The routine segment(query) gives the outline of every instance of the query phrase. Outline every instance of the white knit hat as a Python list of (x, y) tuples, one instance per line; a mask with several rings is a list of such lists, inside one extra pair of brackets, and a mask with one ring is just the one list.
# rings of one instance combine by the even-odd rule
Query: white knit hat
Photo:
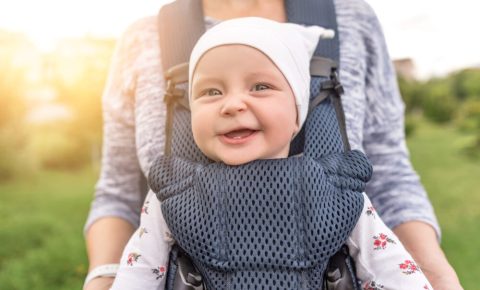
[(203, 34), (196, 44), (190, 56), (189, 71), (189, 90), (190, 96), (193, 73), (201, 56), (214, 47), (230, 44), (240, 44), (250, 46), (257, 49), (269, 57), (283, 74), (288, 82), (295, 96), (297, 109), (297, 122), (300, 129), (305, 121), (308, 111), (310, 88), (310, 62), (320, 38), (330, 38), (334, 37), (334, 31), (317, 26), (311, 26), (307, 27), (291, 23), (282, 23), (258, 17), (245, 17), (224, 21), (218, 24)]

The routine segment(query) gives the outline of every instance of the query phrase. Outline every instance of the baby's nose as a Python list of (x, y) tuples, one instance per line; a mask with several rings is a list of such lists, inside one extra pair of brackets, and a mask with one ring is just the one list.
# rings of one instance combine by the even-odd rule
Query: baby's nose
[(247, 109), (247, 105), (242, 95), (233, 95), (231, 96), (227, 96), (222, 107), (221, 112), (222, 115), (232, 115), (243, 112)]

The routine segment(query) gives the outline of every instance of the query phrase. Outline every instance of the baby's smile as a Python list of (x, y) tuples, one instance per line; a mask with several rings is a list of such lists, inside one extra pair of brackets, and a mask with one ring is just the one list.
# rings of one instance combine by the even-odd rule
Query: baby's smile
[(246, 128), (242, 128), (238, 129), (232, 130), (220, 135), (222, 142), (233, 145), (240, 144), (247, 142), (253, 138), (259, 130), (257, 130)]

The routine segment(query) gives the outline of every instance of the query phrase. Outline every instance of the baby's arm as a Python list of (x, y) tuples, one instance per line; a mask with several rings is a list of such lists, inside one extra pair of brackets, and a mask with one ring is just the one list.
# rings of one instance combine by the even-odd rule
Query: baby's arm
[(362, 281), (361, 289), (372, 290), (380, 289), (384, 290), (403, 289), (409, 290), (418, 289), (432, 289), (432, 287), (420, 269), (395, 235), (383, 222), (376, 212), (367, 196), (364, 194), (364, 206), (363, 211), (358, 221), (347, 242), (350, 252), (355, 262), (358, 278)]
[(145, 290), (164, 289), (165, 285), (169, 255), (171, 244), (170, 233), (161, 213), (160, 203), (154, 194), (150, 191), (145, 200), (141, 213), (140, 226), (131, 238), (124, 250), (120, 263), (120, 267), (111, 290), (116, 290), (125, 289), (132, 290), (137, 289)]

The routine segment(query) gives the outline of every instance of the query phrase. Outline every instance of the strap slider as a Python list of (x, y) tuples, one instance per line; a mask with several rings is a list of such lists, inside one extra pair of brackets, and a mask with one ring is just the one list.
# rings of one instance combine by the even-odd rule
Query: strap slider
[(333, 90), (336, 94), (334, 95), (338, 97), (344, 93), (344, 89), (338, 78), (338, 74), (337, 73), (336, 68), (332, 68), (331, 71), (330, 75), (329, 80), (324, 81), (321, 86), (322, 91), (323, 90)]
[(337, 96), (343, 95), (344, 94), (344, 90), (343, 86), (340, 82), (338, 76), (337, 70), (336, 68), (332, 68), (330, 76), (331, 84), (332, 88), (337, 94)]
[(164, 102), (168, 104), (176, 102), (181, 99), (184, 98), (185, 94), (185, 90), (176, 88), (175, 84), (172, 80), (168, 80), (167, 82), (167, 86), (166, 91), (164, 95)]

